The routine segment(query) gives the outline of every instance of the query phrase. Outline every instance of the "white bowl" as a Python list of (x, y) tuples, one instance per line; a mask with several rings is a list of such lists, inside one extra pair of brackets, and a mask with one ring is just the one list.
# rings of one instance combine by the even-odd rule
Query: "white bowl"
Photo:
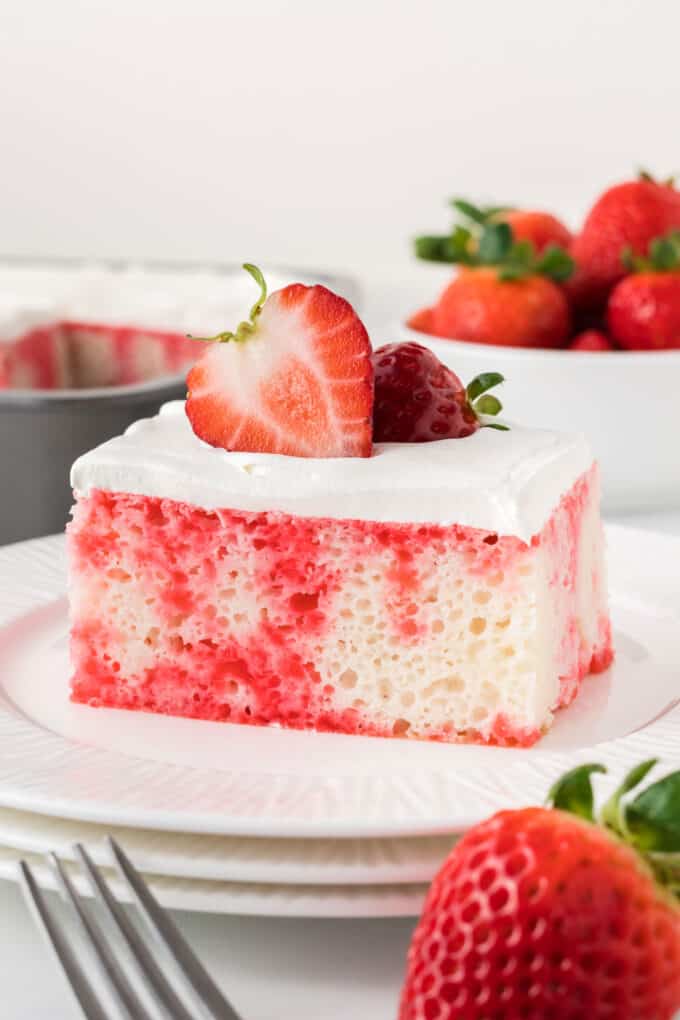
[(495, 391), (503, 403), (504, 418), (532, 427), (584, 433), (591, 443), (602, 469), (604, 508), (609, 512), (680, 507), (680, 350), (659, 352), (580, 352), (560, 350), (516, 348), (439, 339), (401, 324), (396, 331), (402, 341), (408, 339), (430, 348), (440, 360), (452, 368), (465, 384), (481, 371), (497, 371), (505, 375), (506, 383)]

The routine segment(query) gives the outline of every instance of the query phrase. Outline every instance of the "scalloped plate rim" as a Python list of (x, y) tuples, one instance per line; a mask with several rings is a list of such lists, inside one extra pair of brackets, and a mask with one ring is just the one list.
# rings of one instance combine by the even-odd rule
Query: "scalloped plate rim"
[[(485, 757), (484, 765), (453, 773), (454, 769), (390, 776), (371, 775), (331, 777), (222, 773), (220, 790), (201, 804), (205, 783), (217, 776), (187, 767), (160, 765), (73, 743), (53, 733), (41, 730), (0, 696), (0, 806), (77, 820), (134, 827), (239, 836), (317, 838), (417, 836), (461, 831), (498, 809), (542, 800), (551, 779), (567, 767), (592, 758), (594, 752), (618, 773), (651, 754), (672, 755), (680, 739), (680, 709), (671, 705), (656, 720), (628, 735), (570, 752), (532, 750), (528, 759), (515, 761), (491, 775), (492, 754)], [(679, 632), (680, 602), (669, 578), (652, 599), (664, 570), (669, 572), (669, 547), (680, 555), (680, 538), (613, 525), (607, 528), (609, 540), (632, 577), (631, 588), (643, 593), (631, 599), (640, 614)], [(51, 536), (0, 548), (0, 573), (9, 568), (13, 575), (12, 591), (0, 591), (0, 629), (28, 612), (64, 595), (63, 536)], [(63, 781), (62, 769), (78, 776), (78, 796)], [(655, 553), (659, 576), (649, 572)], [(97, 778), (100, 785), (88, 791), (87, 784)]]

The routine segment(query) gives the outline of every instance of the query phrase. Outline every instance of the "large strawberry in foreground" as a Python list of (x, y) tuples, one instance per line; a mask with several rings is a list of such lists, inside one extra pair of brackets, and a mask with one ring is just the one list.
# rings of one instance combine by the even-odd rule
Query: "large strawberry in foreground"
[(209, 348), (188, 373), (186, 411), (195, 433), (209, 444), (229, 450), (274, 453), (305, 457), (370, 457), (372, 446), (373, 376), (370, 341), (362, 323), (348, 302), (324, 287), (292, 284), (268, 296), (262, 272), (248, 263), (244, 267), (261, 287), (261, 296), (252, 309), (249, 320), (242, 322), (234, 332), (224, 332), (210, 339)]
[(567, 774), (551, 791), (553, 807), (501, 812), (463, 836), (433, 883), (411, 945), (399, 1020), (671, 1020), (680, 1004), (680, 771), (670, 775), (630, 799), (629, 795), (656, 762), (651, 761), (633, 770), (603, 809), (599, 825), (594, 824), (591, 773), (605, 770), (599, 765), (584, 765)]

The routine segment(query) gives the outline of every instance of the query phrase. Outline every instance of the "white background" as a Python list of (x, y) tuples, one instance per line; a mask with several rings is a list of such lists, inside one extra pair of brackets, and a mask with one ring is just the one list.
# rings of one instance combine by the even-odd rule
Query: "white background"
[(346, 0), (330, 4), (322, 0), (2, 0), (0, 7), (0, 252), (139, 255), (267, 260), (387, 273), (408, 265), (408, 238), (416, 231), (448, 225), (445, 197), (456, 193), (551, 207), (577, 219), (599, 189), (643, 164), (663, 174), (679, 169), (680, 77), (677, 69), (680, 5), (674, 0), (464, 0)]
[[(674, 0), (465, 0), (421, 0), (411, 3), (370, 0), (221, 0), (0, 0), (0, 254), (105, 255), (270, 260), (341, 269), (377, 279), (409, 276), (408, 238), (420, 230), (447, 226), (446, 197), (454, 193), (553, 208), (575, 223), (598, 190), (643, 164), (663, 175), (680, 169), (679, 3)], [(185, 918), (181, 922), (197, 949), (251, 1020), (393, 1018), (409, 922), (344, 924)], [(2, 1015), (10, 1020), (66, 1020), (76, 1015), (15, 891), (0, 882), (0, 976), (3, 988)]]

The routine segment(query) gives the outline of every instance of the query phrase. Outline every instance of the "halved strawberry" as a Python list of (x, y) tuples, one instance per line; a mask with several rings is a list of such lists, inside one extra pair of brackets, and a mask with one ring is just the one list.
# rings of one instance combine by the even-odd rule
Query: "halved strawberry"
[(186, 411), (195, 433), (207, 443), (232, 451), (266, 452), (303, 457), (368, 457), (372, 449), (373, 374), (370, 342), (364, 326), (348, 302), (321, 285), (292, 284), (268, 296), (265, 281), (256, 266), (243, 265), (261, 287), (261, 296), (251, 311), (249, 320), (241, 323), (235, 333), (220, 333), (189, 373)]

